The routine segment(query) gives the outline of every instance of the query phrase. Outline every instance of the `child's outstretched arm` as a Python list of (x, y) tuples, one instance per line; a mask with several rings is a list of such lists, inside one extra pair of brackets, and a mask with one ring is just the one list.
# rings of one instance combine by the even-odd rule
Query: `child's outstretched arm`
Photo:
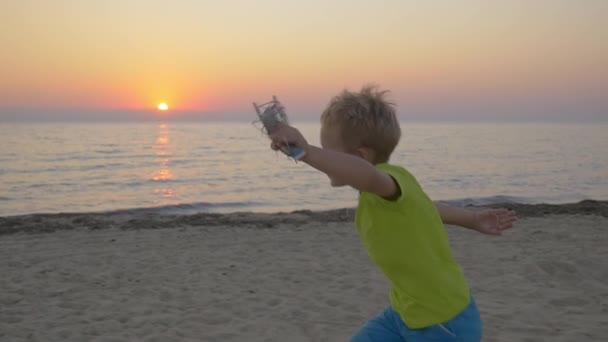
[(400, 194), (400, 190), (393, 179), (388, 175), (380, 171), (370, 163), (364, 159), (353, 155), (309, 145), (300, 132), (291, 126), (283, 125), (270, 135), (273, 142), (273, 148), (276, 149), (282, 144), (289, 143), (301, 148), (305, 151), (305, 155), (301, 160), (318, 170), (324, 173), (341, 184), (348, 185), (360, 191), (365, 192), (372, 193), (385, 198), (392, 198), (396, 197)]
[(492, 235), (501, 235), (503, 231), (512, 228), (517, 219), (515, 211), (502, 208), (498, 209), (488, 209), (477, 211), (470, 210), (459, 207), (451, 206), (437, 202), (435, 202), (436, 207), (444, 223), (446, 224), (459, 226), (479, 231), (481, 233)]

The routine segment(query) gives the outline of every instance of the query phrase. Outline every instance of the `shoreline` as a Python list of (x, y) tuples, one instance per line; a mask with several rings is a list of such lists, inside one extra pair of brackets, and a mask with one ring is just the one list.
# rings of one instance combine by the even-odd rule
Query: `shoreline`
[[(94, 230), (113, 228), (124, 230), (154, 229), (165, 228), (179, 228), (193, 226), (241, 226), (245, 228), (276, 228), (281, 225), (287, 224), (299, 226), (313, 222), (322, 223), (328, 223), (353, 222), (355, 208), (343, 208), (323, 211), (299, 210), (288, 212), (265, 213), (249, 212), (215, 213), (202, 213), (181, 215), (177, 214), (145, 213), (134, 213), (126, 211), (42, 214), (32, 214), (0, 217), (0, 236), (21, 233), (49, 233), (57, 231), (73, 230), (77, 229)], [(516, 210), (519, 217), (540, 217), (550, 215), (594, 215), (608, 218), (608, 201), (585, 200), (576, 203), (558, 204), (532, 204), (500, 203), (482, 206), (470, 205), (466, 208), (476, 208), (501, 207)]]

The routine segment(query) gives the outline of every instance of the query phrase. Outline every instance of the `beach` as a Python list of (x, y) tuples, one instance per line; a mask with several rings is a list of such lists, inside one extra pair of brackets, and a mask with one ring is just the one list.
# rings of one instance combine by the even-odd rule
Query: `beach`
[[(0, 217), (0, 341), (344, 341), (388, 305), (388, 285), (382, 274), (369, 260), (354, 229), (352, 208), (327, 211), (299, 211), (288, 213), (203, 213), (191, 215), (168, 215), (123, 212), (101, 213), (47, 214)], [(500, 237), (487, 236), (461, 228), (446, 226), (454, 255), (464, 270), (484, 321), (484, 341), (602, 341), (608, 333), (608, 202), (584, 201), (579, 203), (558, 205), (503, 205), (517, 210), (521, 219), (515, 227)]]

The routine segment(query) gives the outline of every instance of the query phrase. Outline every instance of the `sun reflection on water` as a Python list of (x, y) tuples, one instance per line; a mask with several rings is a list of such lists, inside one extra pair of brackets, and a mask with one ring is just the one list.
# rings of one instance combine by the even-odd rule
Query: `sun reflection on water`
[(176, 192), (168, 183), (169, 181), (174, 179), (174, 175), (169, 166), (171, 154), (170, 146), (169, 127), (165, 122), (158, 125), (158, 134), (155, 145), (152, 146), (155, 152), (156, 160), (159, 165), (152, 175), (151, 180), (156, 182), (160, 185), (165, 185), (165, 187), (158, 187), (153, 190), (154, 194), (162, 198), (173, 198), (177, 196)]

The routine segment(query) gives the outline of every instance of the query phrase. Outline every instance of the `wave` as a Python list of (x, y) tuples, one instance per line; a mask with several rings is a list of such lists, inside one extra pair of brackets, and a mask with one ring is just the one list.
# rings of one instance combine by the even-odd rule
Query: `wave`
[(531, 198), (512, 196), (500, 195), (495, 196), (473, 198), (465, 198), (455, 199), (441, 200), (441, 202), (452, 205), (459, 206), (479, 206), (499, 204), (533, 204), (537, 201)]
[(180, 215), (189, 215), (202, 212), (217, 212), (215, 211), (229, 212), (235, 210), (266, 206), (269, 204), (267, 203), (247, 201), (248, 202), (204, 202), (188, 203), (150, 207), (143, 207), (111, 210), (102, 212), (100, 213), (111, 215), (138, 214)]
[(519, 204), (523, 205), (546, 204), (555, 204), (555, 205), (571, 203), (575, 203), (587, 200), (595, 200), (583, 195), (577, 194), (570, 194), (566, 196), (552, 197), (532, 197), (514, 196), (502, 195), (482, 197), (466, 198), (440, 200), (444, 203), (457, 206), (483, 206), (505, 204)]
[(119, 149), (113, 149), (111, 150), (97, 150), (93, 151), (93, 153), (104, 154), (115, 154), (123, 152), (123, 150)]
[[(114, 216), (117, 215), (128, 215), (145, 216), (149, 215), (156, 216), (161, 215), (184, 216), (202, 213), (220, 213), (243, 212), (252, 212), (254, 208), (272, 208), (271, 204), (264, 202), (258, 202), (248, 201), (246, 202), (204, 202), (188, 203), (169, 205), (141, 207), (136, 207), (120, 209), (94, 210), (79, 210), (69, 211), (54, 209), (33, 212), (17, 210), (12, 212), (6, 212), (0, 211), (0, 219), (3, 217), (10, 217), (28, 215), (85, 215), (89, 214)], [(0, 197), (0, 201), (11, 201), (11, 198)]]
[[(125, 163), (109, 163), (89, 165), (80, 165), (58, 166), (48, 168), (32, 169), (23, 170), (17, 169), (0, 169), (0, 174), (35, 174), (67, 172), (103, 170), (106, 169), (114, 170), (124, 168), (133, 167)], [(148, 163), (151, 165), (156, 165), (153, 163)]]
[[(314, 206), (308, 207), (307, 205), (295, 206), (266, 202), (244, 201), (242, 202), (200, 202), (158, 206), (136, 207), (122, 209), (92, 210), (81, 210), (69, 211), (54, 209), (47, 211), (23, 211), (19, 210), (8, 212), (0, 212), (0, 219), (10, 217), (29, 215), (85, 215), (89, 214), (113, 216), (131, 215), (138, 216), (186, 216), (204, 213), (209, 214), (254, 213), (281, 213), (298, 212), (319, 213), (326, 216), (345, 211), (353, 213), (355, 208), (340, 206), (325, 206), (321, 208)], [(551, 212), (576, 214), (593, 212), (600, 209), (602, 215), (608, 217), (608, 199), (601, 200), (585, 199), (578, 201), (553, 202), (541, 201), (535, 199), (511, 196), (491, 196), (491, 197), (445, 200), (439, 201), (448, 204), (458, 206), (494, 206), (498, 205), (516, 209), (521, 213), (529, 216), (535, 213), (544, 213)], [(14, 199), (0, 196), (0, 201), (12, 202)], [(24, 197), (19, 200), (29, 199)]]
[(93, 151), (93, 153), (97, 153), (97, 155), (93, 154), (84, 155), (80, 153), (69, 153), (59, 156), (43, 157), (36, 159), (36, 161), (45, 162), (79, 161), (100, 160), (107, 160), (108, 157), (103, 154), (116, 154), (111, 157), (113, 159), (127, 159), (131, 160), (146, 159), (155, 156), (148, 154), (117, 154), (119, 151), (112, 152), (104, 151)]

